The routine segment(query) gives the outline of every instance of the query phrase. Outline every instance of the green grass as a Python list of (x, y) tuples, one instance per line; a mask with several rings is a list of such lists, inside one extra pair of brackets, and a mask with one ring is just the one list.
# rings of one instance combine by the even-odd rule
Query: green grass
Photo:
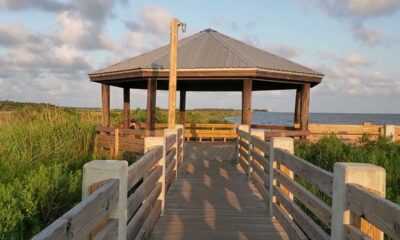
[(296, 155), (318, 166), (331, 172), (333, 172), (333, 167), (335, 162), (352, 162), (369, 163), (383, 167), (386, 171), (386, 197), (392, 201), (400, 204), (400, 144), (391, 142), (388, 138), (381, 137), (376, 141), (371, 141), (366, 137), (363, 138), (361, 145), (354, 145), (340, 141), (338, 138), (332, 135), (321, 138), (318, 142), (310, 144), (300, 143), (296, 143), (295, 150)]
[(83, 163), (92, 160), (94, 125), (99, 119), (84, 113), (80, 113), (76, 111), (59, 109), (55, 107), (32, 110), (19, 110), (13, 120), (0, 125), (0, 181), (0, 239), (26, 239), (31, 237), (69, 209), (76, 203), (80, 201), (81, 181), (81, 171)]

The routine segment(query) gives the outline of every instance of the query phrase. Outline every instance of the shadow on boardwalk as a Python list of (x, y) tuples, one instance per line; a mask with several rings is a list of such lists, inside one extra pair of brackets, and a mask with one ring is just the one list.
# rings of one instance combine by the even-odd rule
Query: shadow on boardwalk
[(187, 143), (185, 147), (185, 154), (184, 161), (178, 173), (178, 180), (171, 185), (167, 198), (165, 213), (158, 221), (153, 234), (153, 239), (208, 239), (288, 239), (279, 223), (268, 216), (268, 208), (253, 185), (249, 184), (243, 170), (237, 165), (232, 163), (232, 159), (236, 157), (235, 145), (230, 143), (206, 143)]

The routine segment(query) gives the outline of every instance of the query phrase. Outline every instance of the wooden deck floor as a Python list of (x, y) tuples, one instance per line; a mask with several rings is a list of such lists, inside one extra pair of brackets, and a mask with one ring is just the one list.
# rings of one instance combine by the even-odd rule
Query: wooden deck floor
[(167, 197), (165, 213), (158, 221), (153, 233), (153, 239), (188, 239), (192, 240), (199, 239), (288, 239), (283, 229), (276, 220), (271, 220), (268, 214), (268, 208), (253, 185), (248, 183), (247, 179), (242, 169), (231, 162), (235, 155), (234, 145), (219, 143), (187, 143), (185, 147), (185, 154), (184, 161), (178, 173), (178, 180), (171, 185)]

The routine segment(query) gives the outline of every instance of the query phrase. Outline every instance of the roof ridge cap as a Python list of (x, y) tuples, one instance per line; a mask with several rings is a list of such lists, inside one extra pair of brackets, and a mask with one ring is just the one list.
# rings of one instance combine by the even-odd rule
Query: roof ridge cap
[[(252, 64), (254, 65), (254, 63), (248, 59), (243, 56), (238, 52), (234, 49), (229, 46), (223, 39), (220, 39), (216, 34), (215, 36), (213, 32), (209, 32), (212, 36), (226, 48), (236, 56), (240, 59), (241, 59), (242, 62), (246, 63), (247, 66), (250, 66)], [(226, 36), (220, 33), (218, 33), (224, 36)], [(251, 64), (249, 64), (250, 62)]]

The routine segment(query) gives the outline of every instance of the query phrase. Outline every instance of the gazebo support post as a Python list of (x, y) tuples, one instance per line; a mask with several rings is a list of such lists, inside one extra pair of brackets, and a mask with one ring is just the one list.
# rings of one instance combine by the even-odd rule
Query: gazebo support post
[(295, 103), (294, 120), (294, 128), (298, 129), (299, 128), (300, 128), (301, 109), (301, 88), (297, 88), (296, 91)]
[(241, 123), (244, 125), (251, 125), (251, 108), (252, 88), (252, 79), (245, 79), (244, 81), (243, 79), (242, 98), (242, 119)]
[(170, 30), (171, 28), (170, 41), (170, 58), (169, 81), (169, 97), (168, 120), (168, 128), (172, 130), (175, 126), (175, 122), (176, 115), (175, 117), (176, 107), (176, 102), (177, 68), (177, 58), (178, 36), (178, 29), (179, 23), (178, 19), (174, 18), (171, 23)]
[(146, 121), (147, 129), (150, 130), (154, 130), (155, 128), (155, 123), (156, 119), (155, 116), (156, 106), (157, 80), (155, 79), (148, 79), (147, 96), (147, 109), (146, 116), (147, 114)]
[(185, 90), (181, 90), (180, 93), (180, 119), (179, 123), (183, 125), (185, 124), (185, 116), (186, 112), (185, 114), (186, 104), (186, 92)]
[(102, 88), (101, 92), (102, 98), (102, 126), (105, 127), (109, 127), (110, 125), (110, 86), (105, 84), (101, 84)]
[(308, 126), (309, 110), (310, 92), (310, 84), (308, 83), (306, 83), (302, 85), (301, 92), (301, 116), (300, 120), (301, 130), (305, 131), (308, 130)]
[(123, 102), (124, 100), (123, 107), (123, 128), (129, 128), (130, 114), (130, 88), (128, 87), (124, 87), (123, 90)]

